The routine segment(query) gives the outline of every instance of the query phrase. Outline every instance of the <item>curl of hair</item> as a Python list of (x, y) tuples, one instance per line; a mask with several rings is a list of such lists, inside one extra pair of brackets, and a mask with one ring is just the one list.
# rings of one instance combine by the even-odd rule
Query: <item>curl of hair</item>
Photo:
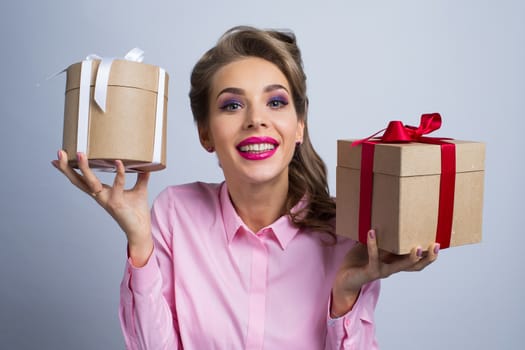
[[(194, 68), (191, 75), (191, 87), (189, 95), (193, 117), (199, 128), (206, 128), (208, 123), (211, 83), (214, 74), (221, 68), (229, 63), (249, 57), (256, 57), (264, 59), (276, 65), (283, 73), (290, 84), (293, 103), (299, 119), (304, 121), (304, 132), (302, 144), (297, 146), (289, 168), (289, 185), (288, 194), (283, 213), (289, 215), (296, 226), (315, 231), (328, 233), (335, 240), (334, 224), (335, 212), (335, 201), (330, 197), (327, 181), (326, 167), (323, 161), (314, 149), (309, 137), (307, 123), (308, 100), (306, 90), (306, 80), (300, 51), (294, 33), (274, 30), (261, 30), (253, 27), (242, 26), (229, 29), (219, 40), (216, 46), (207, 51), (197, 63)], [(292, 209), (303, 197), (307, 202), (301, 210), (292, 213)]]

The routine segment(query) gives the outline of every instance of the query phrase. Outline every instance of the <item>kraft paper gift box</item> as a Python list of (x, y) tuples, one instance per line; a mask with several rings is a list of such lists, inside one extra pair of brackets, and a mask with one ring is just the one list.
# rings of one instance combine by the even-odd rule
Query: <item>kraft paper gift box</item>
[[(405, 254), (419, 246), (426, 250), (431, 243), (437, 241), (443, 248), (481, 242), (485, 147), (484, 143), (454, 140), (439, 140), (423, 137), (421, 141), (433, 143), (408, 142), (384, 143), (380, 140), (373, 147), (373, 164), (368, 166), (374, 170), (371, 176), (371, 199), (368, 222), (366, 222), (366, 208), (360, 208), (360, 201), (362, 197), (361, 175), (362, 144), (352, 146), (353, 140), (338, 140), (338, 150), (336, 184), (336, 233), (366, 243), (366, 235), (369, 228), (376, 229), (377, 241), (380, 248), (396, 254)], [(448, 175), (453, 177), (452, 198), (448, 198), (452, 208), (449, 227), (438, 233), (438, 220), (445, 221), (439, 207), (444, 199), (440, 198), (441, 184), (442, 159), (441, 148), (440, 143), (455, 144), (455, 173)], [(409, 131), (417, 128), (410, 127)]]
[(166, 129), (168, 85), (168, 75), (162, 68), (151, 65), (124, 59), (90, 59), (71, 65), (67, 69), (63, 139), (63, 149), (67, 152), (69, 165), (77, 167), (76, 152), (84, 152), (87, 156), (90, 166), (96, 170), (115, 171), (114, 160), (119, 159), (123, 161), (127, 172), (154, 171), (164, 169), (166, 165)]

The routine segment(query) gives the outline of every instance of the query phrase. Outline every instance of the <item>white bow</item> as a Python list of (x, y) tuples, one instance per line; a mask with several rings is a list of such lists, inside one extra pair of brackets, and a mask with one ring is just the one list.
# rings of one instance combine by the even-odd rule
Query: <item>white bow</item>
[[(107, 93), (110, 72), (112, 63), (116, 58), (108, 57), (102, 57), (96, 54), (91, 54), (86, 57), (86, 61), (98, 60), (102, 60), (98, 68), (95, 84), (94, 99), (97, 104), (105, 114), (106, 105)], [(132, 48), (124, 57), (125, 60), (137, 62), (143, 62), (144, 58), (144, 51), (139, 48)]]

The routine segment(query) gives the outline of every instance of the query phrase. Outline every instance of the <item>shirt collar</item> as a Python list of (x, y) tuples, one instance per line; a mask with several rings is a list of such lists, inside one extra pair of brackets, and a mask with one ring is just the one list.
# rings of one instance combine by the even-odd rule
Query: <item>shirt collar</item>
[[(231, 201), (227, 187), (226, 182), (223, 182), (219, 191), (221, 210), (223, 220), (229, 245), (240, 231), (244, 231), (251, 234), (254, 234), (244, 223), (237, 213)], [(299, 228), (294, 225), (289, 215), (283, 215), (270, 225), (260, 230), (261, 233), (264, 230), (270, 229), (283, 250), (285, 250), (290, 241), (294, 238), (299, 231)], [(293, 212), (302, 208), (306, 203), (302, 200), (291, 210)]]

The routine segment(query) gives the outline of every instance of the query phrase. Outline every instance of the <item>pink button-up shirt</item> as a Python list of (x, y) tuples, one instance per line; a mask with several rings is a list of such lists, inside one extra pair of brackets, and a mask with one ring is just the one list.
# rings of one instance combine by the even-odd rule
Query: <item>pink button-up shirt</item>
[(355, 242), (341, 237), (336, 245), (322, 244), (328, 239), (326, 234), (298, 229), (291, 222), (288, 216), (281, 217), (271, 225), (253, 234), (237, 214), (229, 198), (226, 185), (195, 183), (169, 187), (158, 196), (152, 208), (152, 231), (156, 246), (145, 267), (135, 269), (128, 260), (121, 288), (120, 318), (127, 349), (193, 349), (197, 350), (220, 349), (300, 349), (345, 349), (368, 350), (377, 348), (374, 332), (373, 315), (379, 292), (379, 282), (373, 282), (364, 286), (353, 309), (342, 317), (335, 319), (328, 317), (331, 289), (335, 275), (345, 255)]

